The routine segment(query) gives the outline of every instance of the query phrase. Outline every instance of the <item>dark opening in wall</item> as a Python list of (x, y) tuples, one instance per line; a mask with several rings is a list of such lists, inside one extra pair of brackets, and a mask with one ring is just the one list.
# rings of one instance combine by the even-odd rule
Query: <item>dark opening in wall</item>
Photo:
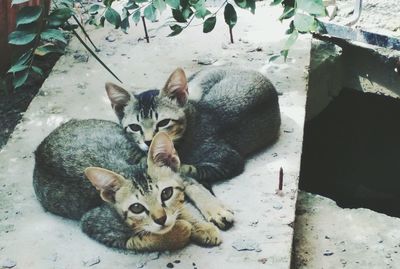
[(303, 149), (300, 178), (300, 188), (306, 191), (323, 195), (335, 200), (339, 206), (353, 208), (364, 207), (393, 216), (400, 217), (400, 100), (382, 95), (361, 92), (345, 88), (319, 115), (305, 124)]

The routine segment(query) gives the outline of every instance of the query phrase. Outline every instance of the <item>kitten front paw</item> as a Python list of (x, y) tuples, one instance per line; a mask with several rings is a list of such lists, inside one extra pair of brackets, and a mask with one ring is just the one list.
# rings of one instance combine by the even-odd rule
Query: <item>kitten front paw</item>
[(193, 226), (187, 221), (183, 220), (177, 220), (173, 228), (166, 234), (165, 235), (164, 241), (169, 245), (168, 249), (171, 250), (181, 249), (182, 248), (188, 244), (190, 240)]
[(200, 245), (207, 246), (216, 246), (221, 244), (222, 240), (220, 236), (220, 233), (217, 227), (211, 223), (203, 222), (205, 223), (200, 223), (195, 225), (192, 230), (191, 240)]
[(233, 226), (234, 218), (234, 214), (232, 210), (227, 209), (222, 205), (214, 205), (208, 209), (208, 215), (207, 219), (208, 221), (213, 223), (219, 228), (222, 230), (226, 230), (232, 227)]

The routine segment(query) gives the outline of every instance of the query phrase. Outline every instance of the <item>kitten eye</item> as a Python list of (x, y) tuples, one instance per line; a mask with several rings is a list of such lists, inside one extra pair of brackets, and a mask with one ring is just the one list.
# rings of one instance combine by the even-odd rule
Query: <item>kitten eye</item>
[(158, 122), (157, 127), (161, 128), (159, 127), (164, 127), (168, 125), (169, 124), (171, 120), (169, 119), (163, 119), (165, 120), (160, 120), (162, 121)]
[(129, 209), (130, 211), (136, 214), (139, 214), (145, 211), (145, 207), (139, 203), (135, 203), (133, 204), (129, 207)]
[(142, 131), (141, 130), (141, 126), (137, 124), (130, 124), (128, 127), (131, 131), (136, 132)]
[(172, 187), (168, 187), (164, 189), (161, 194), (161, 199), (162, 201), (166, 201), (166, 200), (170, 199), (173, 193), (173, 189)]

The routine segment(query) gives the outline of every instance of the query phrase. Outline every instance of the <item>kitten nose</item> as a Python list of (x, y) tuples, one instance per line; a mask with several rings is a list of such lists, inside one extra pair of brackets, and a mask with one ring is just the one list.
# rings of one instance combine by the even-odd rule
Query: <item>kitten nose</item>
[(162, 226), (165, 224), (167, 217), (168, 216), (164, 215), (162, 217), (155, 219), (154, 218), (154, 222)]
[(150, 145), (152, 141), (150, 140), (146, 141), (144, 141), (145, 144), (150, 147)]

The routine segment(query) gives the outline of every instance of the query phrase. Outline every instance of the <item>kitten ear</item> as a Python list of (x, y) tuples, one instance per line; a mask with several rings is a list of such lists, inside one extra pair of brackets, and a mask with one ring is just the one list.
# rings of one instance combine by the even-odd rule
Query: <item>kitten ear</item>
[(179, 105), (183, 106), (184, 105), (185, 105), (188, 99), (188, 84), (185, 73), (182, 68), (177, 68), (170, 76), (165, 85), (163, 89), (163, 93), (167, 96), (172, 99), (176, 99)]
[(120, 189), (123, 184), (125, 179), (121, 176), (109, 170), (97, 167), (89, 167), (84, 170), (86, 176), (95, 188), (100, 191), (100, 195), (103, 200), (107, 202), (114, 203), (115, 201), (115, 193)]
[(161, 167), (165, 166), (170, 167), (173, 171), (178, 172), (180, 165), (180, 161), (172, 141), (168, 135), (164, 132), (159, 132), (154, 137), (150, 146), (148, 154), (148, 163), (150, 170), (154, 166)]
[(114, 108), (120, 106), (118, 107), (124, 106), (128, 103), (131, 97), (131, 95), (124, 89), (113, 83), (109, 82), (108, 81), (105, 85), (106, 90), (109, 98), (112, 104), (113, 109)]

